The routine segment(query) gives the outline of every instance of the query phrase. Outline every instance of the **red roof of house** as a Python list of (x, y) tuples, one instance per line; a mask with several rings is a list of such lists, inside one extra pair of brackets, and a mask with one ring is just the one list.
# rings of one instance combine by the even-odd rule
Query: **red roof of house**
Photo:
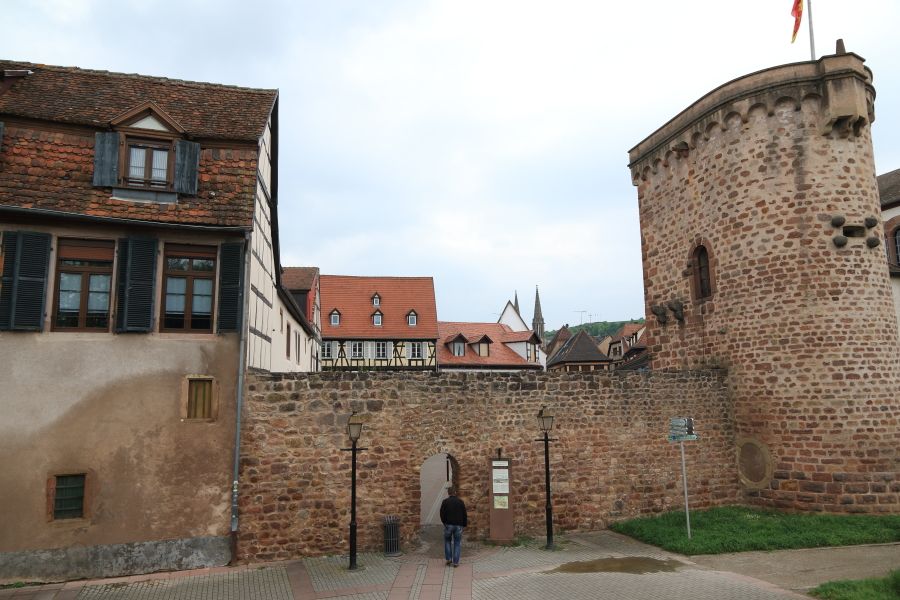
[(282, 271), (282, 283), (285, 288), (292, 291), (308, 291), (312, 289), (315, 279), (319, 274), (319, 269), (316, 267), (285, 267)]
[(627, 338), (637, 332), (641, 329), (645, 327), (645, 323), (626, 323), (622, 325), (619, 331), (615, 333), (612, 337), (616, 340), (623, 338)]
[[(0, 121), (5, 121), (5, 133), (0, 143), (0, 209), (28, 209), (108, 219), (123, 219), (178, 224), (250, 228), (252, 224), (257, 177), (257, 145), (277, 99), (277, 91), (252, 89), (129, 74), (114, 73), (0, 60), (0, 76), (5, 70), (32, 71), (30, 75), (0, 78)], [(151, 101), (184, 129), (187, 138), (201, 141), (197, 195), (179, 197), (177, 202), (139, 202), (116, 198), (109, 188), (93, 186), (95, 132), (108, 131), (113, 120)], [(49, 129), (49, 123), (78, 127)], [(216, 148), (205, 142), (216, 139)]]
[[(436, 354), (439, 367), (456, 368), (543, 368), (540, 363), (528, 361), (512, 349), (503, 342), (525, 342), (535, 335), (532, 331), (520, 332), (513, 331), (509, 326), (499, 323), (443, 322), (437, 322), (441, 341), (438, 345)], [(465, 356), (454, 356), (450, 343), (461, 335), (472, 344), (487, 336), (492, 342), (489, 347), (489, 356), (478, 356), (467, 342)], [(540, 343), (535, 336), (535, 343)]]
[[(433, 279), (429, 277), (376, 277), (324, 275), (319, 276), (320, 301), (323, 339), (438, 339), (438, 330)], [(332, 327), (330, 316), (335, 309), (340, 312), (340, 325)], [(377, 311), (382, 312), (382, 327), (373, 325), (372, 315)], [(407, 314), (415, 310), (417, 326), (407, 325)], [(380, 299), (379, 307), (373, 306), (373, 296), (377, 293)]]
[(33, 74), (16, 78), (8, 90), (0, 94), (0, 113), (28, 118), (106, 128), (113, 119), (147, 101), (152, 101), (183, 127), (190, 137), (211, 138), (257, 142), (262, 134), (277, 97), (277, 90), (247, 88), (142, 75), (0, 60), (0, 70), (31, 70)]

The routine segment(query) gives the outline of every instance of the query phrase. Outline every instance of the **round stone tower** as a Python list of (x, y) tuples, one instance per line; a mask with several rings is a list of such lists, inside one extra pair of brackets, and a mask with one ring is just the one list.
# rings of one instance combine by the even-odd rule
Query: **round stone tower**
[(870, 131), (875, 93), (871, 73), (856, 54), (842, 53), (813, 61), (771, 68), (726, 83), (687, 108), (630, 151), (630, 167), (639, 198), (648, 343), (654, 369), (727, 368), (733, 393), (737, 473), (751, 502), (784, 508), (860, 512), (900, 512), (900, 348), (885, 251)]

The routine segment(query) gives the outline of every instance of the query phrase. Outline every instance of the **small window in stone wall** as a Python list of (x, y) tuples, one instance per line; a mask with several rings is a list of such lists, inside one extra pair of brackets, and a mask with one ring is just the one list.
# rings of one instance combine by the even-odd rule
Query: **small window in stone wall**
[(893, 235), (894, 239), (894, 248), (895, 252), (894, 257), (893, 264), (900, 264), (900, 226), (895, 231)]
[(216, 419), (218, 410), (218, 382), (212, 376), (198, 375), (190, 375), (185, 378), (182, 387), (181, 420), (197, 420), (208, 421)]
[(712, 278), (709, 255), (707, 248), (702, 245), (698, 245), (695, 249), (693, 255), (694, 279), (694, 288), (696, 299), (703, 299), (711, 297), (712, 293)]

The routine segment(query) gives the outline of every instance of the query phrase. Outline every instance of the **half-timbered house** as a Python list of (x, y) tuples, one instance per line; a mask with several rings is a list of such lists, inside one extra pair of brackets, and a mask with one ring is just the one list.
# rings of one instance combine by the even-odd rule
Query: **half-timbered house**
[(321, 360), (323, 370), (435, 369), (438, 332), (434, 285), (431, 277), (374, 277), (319, 275), (322, 321), (322, 347)]

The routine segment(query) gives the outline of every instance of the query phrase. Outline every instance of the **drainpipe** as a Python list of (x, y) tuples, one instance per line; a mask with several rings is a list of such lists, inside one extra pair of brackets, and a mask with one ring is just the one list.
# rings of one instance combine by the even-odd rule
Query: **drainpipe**
[(230, 565), (235, 562), (237, 553), (238, 513), (238, 495), (241, 436), (242, 410), (244, 391), (244, 376), (246, 368), (246, 335), (248, 330), (249, 294), (245, 294), (244, 290), (249, 288), (250, 283), (251, 231), (246, 231), (244, 237), (245, 244), (244, 253), (244, 276), (241, 288), (242, 300), (242, 312), (239, 343), (236, 406), (236, 414), (232, 486), (231, 497), (230, 546), (231, 554)]

